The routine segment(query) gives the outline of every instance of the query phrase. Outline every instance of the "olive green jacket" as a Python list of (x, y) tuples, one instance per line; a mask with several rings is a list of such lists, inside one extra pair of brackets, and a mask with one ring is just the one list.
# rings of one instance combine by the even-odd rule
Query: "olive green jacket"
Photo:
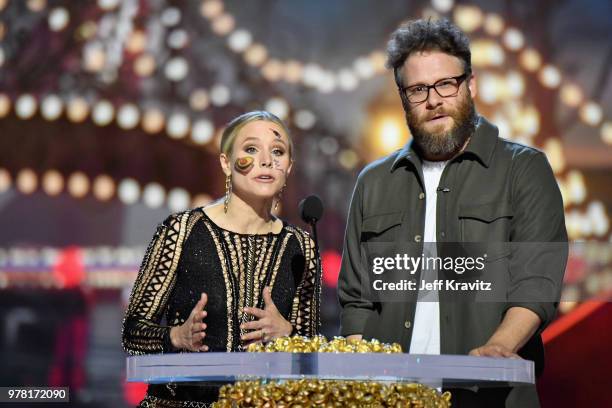
[[(504, 301), (492, 303), (454, 302), (440, 292), (440, 346), (442, 354), (468, 354), (471, 349), (484, 345), (502, 321), (505, 311), (512, 306), (522, 306), (536, 313), (543, 322), (537, 332), (518, 353), (522, 356), (536, 362), (536, 373), (543, 368), (543, 349), (540, 333), (554, 317), (567, 257), (567, 239), (562, 198), (551, 168), (544, 154), (536, 149), (498, 137), (498, 128), (480, 116), (477, 128), (464, 151), (446, 165), (438, 186), (436, 231), (438, 247), (445, 242), (533, 243), (529, 254), (511, 250), (509, 245), (499, 245), (489, 252), (487, 262), (505, 275), (507, 291)], [(399, 342), (407, 352), (410, 346), (416, 302), (414, 297), (407, 297), (405, 302), (376, 302), (361, 293), (369, 271), (363, 261), (363, 244), (374, 242), (404, 242), (421, 243), (424, 232), (426, 202), (421, 160), (409, 142), (404, 148), (367, 166), (359, 175), (352, 197), (347, 224), (338, 289), (339, 300), (342, 307), (341, 335), (360, 334), (386, 342)], [(552, 255), (558, 260), (555, 269), (543, 262), (551, 256), (549, 249), (540, 243), (560, 242)]]

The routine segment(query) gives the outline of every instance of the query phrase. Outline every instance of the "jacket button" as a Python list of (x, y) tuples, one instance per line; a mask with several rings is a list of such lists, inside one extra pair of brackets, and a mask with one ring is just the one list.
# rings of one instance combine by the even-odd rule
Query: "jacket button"
[(416, 235), (414, 238), (415, 242), (421, 242), (422, 237), (420, 235)]
[(407, 319), (404, 323), (404, 327), (407, 329), (410, 329), (411, 325), (411, 322), (408, 320)]
[(418, 196), (419, 200), (423, 200), (425, 197), (425, 195), (422, 191)]

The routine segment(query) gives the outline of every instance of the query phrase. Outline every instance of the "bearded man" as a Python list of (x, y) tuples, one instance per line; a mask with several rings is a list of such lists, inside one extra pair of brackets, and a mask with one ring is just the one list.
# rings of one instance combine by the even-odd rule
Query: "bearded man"
[[(567, 239), (562, 198), (551, 168), (543, 152), (499, 137), (497, 127), (476, 112), (474, 100), (477, 90), (467, 35), (446, 20), (417, 20), (403, 24), (392, 34), (388, 47), (388, 67), (393, 70), (405, 116), (412, 138), (403, 148), (368, 165), (359, 175), (350, 204), (338, 290), (339, 300), (342, 307), (341, 334), (350, 338), (376, 339), (387, 342), (399, 342), (406, 352), (417, 354), (459, 354), (489, 357), (533, 359), (538, 376), (543, 366), (543, 346), (540, 334), (554, 316), (567, 259)], [(370, 296), (371, 271), (364, 248), (371, 243), (404, 243), (418, 246), (423, 253), (436, 256), (451, 244), (486, 243), (484, 269), (471, 276), (494, 285), (495, 296), (477, 292), (463, 298), (450, 290), (440, 291), (441, 286), (425, 285), (441, 278), (466, 277), (469, 272), (440, 270), (440, 265), (431, 269), (420, 268), (415, 277), (420, 281), (418, 294), (410, 293), (400, 300), (389, 301), (382, 295)], [(452, 388), (452, 407), (494, 406), (523, 407), (540, 406), (535, 385), (472, 390)]]

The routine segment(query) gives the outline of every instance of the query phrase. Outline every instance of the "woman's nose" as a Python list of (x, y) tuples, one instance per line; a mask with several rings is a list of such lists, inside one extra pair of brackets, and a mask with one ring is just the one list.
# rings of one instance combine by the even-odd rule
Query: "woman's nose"
[(262, 153), (260, 163), (262, 167), (271, 167), (272, 165), (272, 158), (270, 154), (268, 153)]

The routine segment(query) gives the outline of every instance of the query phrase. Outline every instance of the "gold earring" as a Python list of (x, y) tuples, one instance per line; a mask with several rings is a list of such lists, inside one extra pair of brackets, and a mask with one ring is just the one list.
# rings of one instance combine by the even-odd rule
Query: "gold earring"
[(225, 186), (225, 190), (224, 209), (224, 213), (227, 213), (232, 189), (231, 182), (231, 175), (227, 175), (226, 177)]
[(274, 206), (274, 211), (277, 211), (278, 209), (279, 204), (282, 198), (282, 193), (283, 195), (284, 190), (286, 187), (286, 183), (285, 183), (279, 192), (277, 196), (277, 200)]

